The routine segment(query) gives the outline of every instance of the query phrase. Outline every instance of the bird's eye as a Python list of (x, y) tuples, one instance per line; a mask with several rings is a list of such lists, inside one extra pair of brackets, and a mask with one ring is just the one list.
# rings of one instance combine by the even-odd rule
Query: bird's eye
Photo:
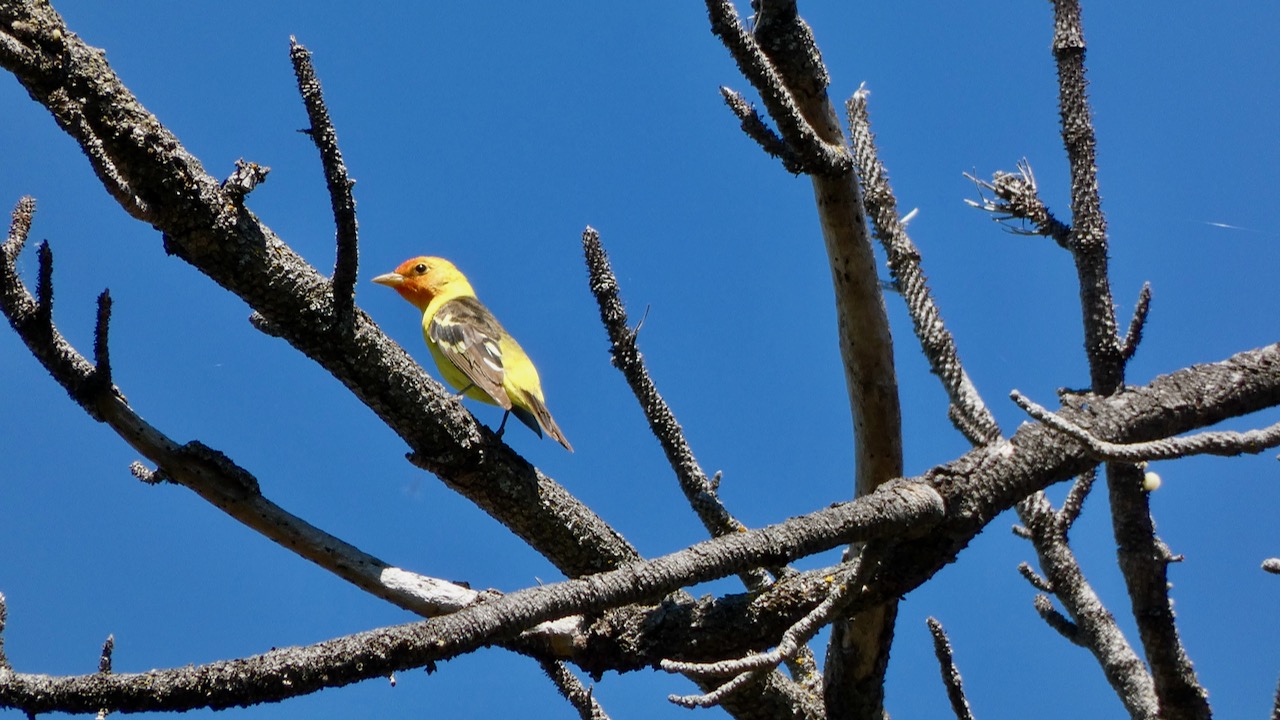
[(425, 274), (428, 270), (428, 266), (424, 263), (418, 263), (414, 268), (414, 273), (420, 275)]

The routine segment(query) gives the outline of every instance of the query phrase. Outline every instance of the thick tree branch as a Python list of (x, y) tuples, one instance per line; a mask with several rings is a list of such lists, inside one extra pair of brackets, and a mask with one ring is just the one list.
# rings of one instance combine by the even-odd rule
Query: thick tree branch
[(0, 59), (28, 91), (87, 152), (100, 178), (128, 212), (162, 231), (165, 247), (247, 302), (285, 340), (333, 374), (405, 440), (423, 466), (503, 523), (568, 575), (591, 573), (638, 559), (638, 554), (623, 538), (562, 487), (523, 460), (466, 412), (451, 393), (429, 377), (405, 351), (387, 338), (365, 314), (357, 310), (352, 331), (336, 336), (328, 330), (338, 322), (330, 283), (233, 198), (133, 96), (110, 69), (102, 52), (84, 44), (45, 1), (0, 3)]
[[(164, 672), (172, 693), (155, 694), (158, 673), (61, 679), (0, 672), (0, 704), (39, 713), (52, 709), (96, 712), (98, 708), (217, 707), (282, 698), (416, 666), (510, 638), (542, 621), (656, 598), (679, 587), (732, 574), (744, 567), (781, 563), (850, 542), (884, 538), (897, 540), (880, 566), (894, 570), (880, 575), (849, 600), (851, 609), (861, 610), (910, 591), (947, 563), (994, 517), (1028, 494), (1083, 471), (1092, 465), (1082, 446), (1043, 426), (1027, 425), (1001, 446), (980, 448), (911, 482), (892, 483), (866, 497), (766, 528), (706, 541), (684, 551), (607, 573), (518, 592), (468, 607), (444, 618), (231, 662)], [(1280, 404), (1280, 346), (1270, 346), (1164, 376), (1119, 398), (1100, 398), (1074, 413), (1073, 421), (1115, 431), (1121, 439), (1135, 441), (1205, 426), (1229, 417)], [(245, 678), (266, 677), (267, 686), (244, 687)], [(308, 668), (327, 667), (323, 677)], [(227, 689), (209, 696), (210, 688)]]
[[(738, 60), (740, 68), (762, 94), (765, 105), (793, 149), (797, 149), (788, 128), (793, 116), (780, 114), (768, 100), (779, 86), (794, 103), (807, 126), (825, 146), (841, 148), (841, 164), (819, 172), (807, 163), (832, 274), (837, 311), (837, 325), (854, 429), (855, 467), (855, 496), (871, 492), (877, 485), (902, 473), (901, 414), (888, 320), (866, 223), (866, 212), (835, 108), (828, 94), (829, 76), (810, 28), (800, 17), (794, 0), (761, 3), (758, 7), (754, 34), (747, 46), (767, 58), (768, 75), (755, 74), (741, 59), (734, 33), (721, 32), (715, 7), (722, 4), (709, 0), (714, 30)], [(825, 699), (829, 716), (877, 718), (883, 714), (883, 687), (897, 604), (892, 602), (855, 617), (842, 617), (834, 623), (825, 666)]]

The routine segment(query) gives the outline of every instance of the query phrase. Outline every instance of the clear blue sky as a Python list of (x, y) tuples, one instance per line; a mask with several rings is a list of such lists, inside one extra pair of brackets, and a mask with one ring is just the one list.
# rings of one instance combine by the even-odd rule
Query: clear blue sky
[[(578, 452), (572, 454), (513, 425), (506, 439), (653, 557), (703, 539), (608, 353), (578, 248), (584, 225), (600, 229), (634, 317), (650, 307), (640, 346), (707, 471), (723, 470), (725, 501), (750, 526), (768, 524), (851, 496), (851, 429), (834, 328), (830, 281), (807, 180), (791, 176), (739, 132), (716, 87), (749, 88), (709, 30), (701, 3), (488, 3), (481, 7), (226, 2), (201, 6), (155, 2), (58, 2), (72, 29), (105, 52), (125, 82), (217, 177), (242, 157), (273, 168), (249, 204), (283, 239), (325, 273), (332, 269), (332, 218), (287, 55), (291, 33), (312, 50), (353, 178), (362, 230), (359, 302), (391, 336), (429, 364), (412, 308), (368, 279), (419, 253), (450, 256), (540, 365), (550, 407)], [(508, 591), (561, 576), (509, 532), (404, 460), (405, 446), (333, 378), (247, 323), (248, 307), (163, 250), (158, 232), (127, 217), (102, 190), (76, 146), (9, 76), (0, 77), (0, 202), (7, 211), (25, 193), (40, 201), (32, 240), (50, 240), (55, 254), (56, 322), (85, 353), (91, 348), (95, 296), (107, 286), (115, 299), (113, 357), (116, 380), (138, 412), (177, 440), (203, 440), (254, 472), (273, 501), (369, 552), (413, 571)], [(60, 674), (92, 672), (103, 638), (115, 634), (117, 671), (137, 671), (247, 655), (412, 619), (250, 532), (180, 487), (144, 487), (126, 470), (136, 453), (82, 413), (7, 330), (0, 333), (0, 548), (0, 589), (9, 599), (6, 651), (18, 670)], [(1023, 418), (1005, 397), (1014, 387), (1049, 405), (1056, 387), (1087, 385), (1073, 267), (1051, 241), (1010, 235), (961, 201), (976, 194), (963, 171), (986, 177), (1028, 158), (1054, 211), (1067, 220), (1067, 176), (1058, 132), (1049, 3), (976, 1), (898, 4), (801, 3), (824, 51), (840, 101), (866, 81), (874, 126), (903, 211), (920, 208), (910, 228), (968, 369), (1008, 434)], [(1087, 3), (1085, 22), (1114, 285), (1124, 323), (1144, 280), (1155, 292), (1147, 339), (1131, 367), (1130, 382), (1276, 341), (1280, 236), (1275, 219), (1280, 8), (1252, 2), (1229, 12), (1181, 0), (1144, 13), (1134, 3)], [(1258, 566), (1279, 551), (1280, 470), (1272, 454), (1166, 463), (1154, 506), (1162, 539), (1188, 559), (1170, 572), (1184, 639), (1221, 717), (1266, 717), (1280, 668), (1279, 580)], [(974, 708), (981, 717), (1121, 717), (1122, 711), (1089, 654), (1061, 640), (1038, 619), (1016, 563), (1035, 557), (1003, 517), (903, 606), (891, 668), (888, 707), (898, 717), (940, 717), (947, 711), (923, 618), (937, 615), (950, 631)], [(445, 662), (433, 676), (418, 673), (233, 713), (238, 718), (574, 716), (531, 661), (497, 650)], [(945, 398), (922, 362), (899, 298), (890, 295), (904, 408), (908, 473), (916, 474), (967, 449), (945, 418)], [(1115, 567), (1104, 493), (1091, 498), (1074, 536), (1088, 576), (1127, 630), (1126, 597)], [(688, 717), (663, 698), (693, 687), (679, 677), (606, 675), (595, 693), (615, 718)], [(1231, 424), (1242, 429), (1279, 420), (1273, 413)], [(474, 405), (481, 422), (497, 424), (497, 410)], [(21, 268), (34, 283), (35, 252), (26, 253)]]

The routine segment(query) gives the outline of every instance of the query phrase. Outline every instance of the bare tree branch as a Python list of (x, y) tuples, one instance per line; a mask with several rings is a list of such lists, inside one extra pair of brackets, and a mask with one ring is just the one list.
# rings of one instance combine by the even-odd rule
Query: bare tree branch
[[(756, 39), (761, 27), (757, 22), (756, 35), (744, 28), (731, 0), (706, 0), (712, 30), (724, 43), (743, 74), (761, 94), (762, 101), (775, 122), (792, 155), (807, 174), (845, 176), (851, 168), (850, 157), (841, 143), (824, 134), (822, 129), (814, 126), (812, 117), (805, 111), (802, 100), (793, 96), (795, 88), (786, 81), (774, 63), (777, 59), (767, 56)], [(731, 109), (741, 116), (731, 103)]]
[(1034, 493), (1016, 505), (1020, 519), (1028, 530), (1046, 581), (1040, 589), (1056, 596), (1070, 615), (1071, 620), (1058, 612), (1047, 595), (1036, 595), (1033, 606), (1048, 625), (1069, 641), (1090, 651), (1098, 661), (1103, 673), (1132, 717), (1154, 719), (1158, 713), (1152, 677), (1086, 578), (1068, 542), (1067, 533), (1080, 511), (1094, 472), (1091, 468), (1076, 481), (1062, 510), (1054, 512), (1043, 492)]
[[(655, 386), (645, 366), (637, 344), (638, 328), (632, 329), (621, 297), (617, 280), (597, 231), (589, 226), (582, 235), (584, 253), (589, 273), (589, 285), (599, 307), (601, 318), (611, 342), (610, 352), (614, 366), (622, 373), (637, 399), (653, 433), (658, 440), (689, 504), (712, 537), (741, 532), (747, 527), (735, 518), (722, 503), (717, 491), (697, 461), (674, 414)], [(767, 573), (757, 568), (745, 572), (741, 579), (749, 590), (761, 590), (771, 582)]]
[(1033, 605), (1038, 613), (1047, 624), (1069, 642), (1082, 647), (1086, 646), (1086, 642), (1081, 636), (1080, 628), (1070, 620), (1053, 607), (1052, 601), (1048, 595), (1040, 594), (1033, 599)]
[[(720, 500), (717, 489), (718, 480), (709, 480), (695, 458), (680, 426), (667, 404), (658, 392), (645, 366), (637, 344), (638, 326), (632, 330), (620, 295), (617, 278), (613, 272), (597, 231), (588, 226), (582, 237), (584, 253), (589, 272), (589, 284), (600, 310), (601, 318), (610, 339), (613, 363), (624, 376), (638, 401), (676, 476), (681, 489), (693, 510), (712, 537), (742, 532), (747, 527), (732, 516)], [(747, 568), (738, 574), (749, 591), (761, 591), (773, 581), (763, 568)], [(816, 664), (805, 647), (796, 657), (803, 656), (791, 665), (793, 676), (812, 685), (817, 677), (806, 672)], [(791, 682), (780, 675), (758, 689), (764, 692)], [(739, 704), (751, 704), (751, 700), (734, 700)], [(737, 715), (736, 708), (728, 708)]]
[(609, 720), (609, 716), (595, 699), (593, 689), (587, 687), (561, 662), (544, 659), (539, 662), (543, 670), (557, 687), (563, 697), (576, 709), (581, 720)]
[[(994, 220), (1016, 234), (1049, 236), (1064, 248), (1068, 248), (1071, 228), (1052, 215), (1039, 195), (1035, 177), (1029, 162), (1024, 158), (1017, 163), (1018, 173), (995, 172), (992, 181), (984, 181), (968, 173), (963, 174), (978, 187), (980, 200), (964, 200), (968, 205), (992, 213)], [(1031, 223), (1032, 230), (1027, 230), (1011, 225), (1011, 219)], [(986, 198), (982, 191), (992, 192), (993, 199)]]
[(794, 174), (804, 173), (804, 166), (786, 142), (767, 126), (754, 107), (739, 93), (722, 85), (720, 92), (727, 105), (741, 121), (741, 129), (751, 138), (757, 142), (766, 153), (781, 160), (785, 169)]
[[(86, 45), (45, 1), (0, 4), (0, 35), (13, 41), (0, 47), (0, 62), (88, 153), (99, 176), (129, 213), (161, 230), (167, 250), (188, 262), (248, 303), (289, 343), (331, 373), (405, 440), (420, 463), (517, 534), (569, 576), (594, 572), (638, 559), (638, 553), (614, 530), (558, 484), (519, 457), (461, 406), (451, 392), (429, 377), (405, 351), (388, 338), (361, 311), (355, 314), (353, 332), (336, 336), (329, 331), (337, 324), (331, 284), (221, 188), (168, 130), (136, 100), (109, 67), (102, 52)], [(100, 116), (88, 111), (97, 107), (113, 108)], [(22, 52), (3, 52), (16, 43)]]
[(1139, 295), (1131, 321), (1121, 346), (1121, 353), (1123, 361), (1127, 364), (1130, 359), (1134, 356), (1141, 341), (1150, 308), (1151, 297), (1151, 288), (1150, 283), (1144, 283)]
[(820, 604), (785, 631), (774, 650), (735, 659), (709, 663), (697, 663), (663, 660), (661, 666), (664, 670), (705, 678), (732, 676), (730, 680), (710, 692), (695, 696), (669, 696), (670, 702), (687, 707), (710, 707), (721, 703), (732, 694), (756, 681), (764, 674), (805, 652), (807, 644), (820, 629), (828, 624), (840, 613), (852, 593), (862, 587), (867, 578), (861, 571), (867, 555), (863, 555), (841, 568), (839, 574), (831, 577), (832, 589)]
[(952, 647), (943, 627), (936, 618), (928, 617), (927, 623), (933, 638), (935, 653), (939, 663), (943, 680), (952, 709), (958, 720), (973, 720), (972, 710), (964, 693), (962, 681), (958, 668), (954, 662)]
[[(1117, 329), (1113, 297), (1109, 283), (1107, 230), (1098, 189), (1096, 143), (1087, 91), (1084, 36), (1078, 0), (1054, 0), (1054, 33), (1052, 45), (1058, 76), (1061, 129), (1070, 167), (1072, 226), (1067, 245), (1074, 259), (1080, 286), (1085, 345), (1093, 391), (1104, 396), (1120, 391), (1124, 381), (1125, 357)], [(1207, 693), (1198, 680), (1178, 634), (1169, 593), (1166, 556), (1155, 532), (1141, 470), (1130, 464), (1108, 463), (1106, 471), (1119, 564), (1127, 586), (1133, 611), (1155, 682), (1161, 716), (1171, 720), (1210, 718)]]
[(961, 431), (974, 446), (986, 444), (1001, 438), (1000, 429), (963, 367), (953, 336), (946, 327), (928, 286), (923, 272), (920, 253), (906, 232), (906, 227), (898, 213), (897, 201), (889, 184), (887, 171), (879, 157), (871, 127), (867, 107), (868, 92), (864, 88), (855, 93), (846, 104), (855, 166), (875, 233), (885, 250), (893, 279), (906, 302), (916, 335), (932, 371), (941, 380), (951, 402), (950, 414)]
[(1244, 454), (1256, 454), (1280, 446), (1280, 423), (1244, 432), (1228, 431), (1205, 432), (1183, 437), (1167, 438), (1141, 443), (1123, 444), (1111, 443), (1096, 437), (1087, 430), (1051, 412), (1030, 400), (1015, 390), (1011, 395), (1012, 399), (1030, 415), (1039, 421), (1085, 444), (1093, 457), (1100, 461), (1138, 463), (1148, 461), (1173, 459), (1197, 455), (1238, 456)]
[(336, 257), (332, 283), (335, 319), (339, 328), (349, 328), (352, 320), (358, 264), (358, 225), (352, 188), (356, 182), (350, 179), (338, 144), (336, 132), (324, 101), (320, 83), (315, 72), (310, 51), (290, 36), (290, 55), (298, 85), (310, 122), (310, 128), (304, 131), (314, 142), (320, 153), (336, 226)]

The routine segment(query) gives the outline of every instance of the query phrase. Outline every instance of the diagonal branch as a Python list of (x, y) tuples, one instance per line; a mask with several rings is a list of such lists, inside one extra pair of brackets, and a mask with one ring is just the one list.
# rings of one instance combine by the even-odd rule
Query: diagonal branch
[[(1057, 597), (1072, 619), (1062, 617), (1045, 594), (1036, 596), (1035, 607), (1044, 620), (1068, 640), (1087, 649), (1095, 656), (1105, 676), (1132, 717), (1155, 719), (1157, 707), (1152, 677), (1086, 578), (1068, 541), (1067, 533), (1091, 482), (1078, 480), (1061, 512), (1054, 512), (1044, 492), (1036, 492), (1017, 504), (1018, 516), (1028, 530), (1046, 581), (1046, 589)], [(1080, 479), (1091, 478), (1095, 471), (1091, 470)]]
[[(500, 521), (570, 576), (594, 572), (638, 559), (636, 551), (613, 529), (556, 482), (519, 457), (458, 404), (451, 393), (429, 377), (405, 351), (385, 336), (364, 313), (356, 310), (352, 332), (336, 336), (329, 331), (338, 323), (331, 284), (245, 208), (237, 203), (164, 126), (139, 103), (109, 67), (102, 52), (86, 45), (46, 2), (0, 3), (0, 47), (0, 62), (89, 154), (101, 179), (130, 213), (162, 231), (166, 248), (248, 303), (277, 333), (343, 383), (409, 445), (412, 452), (443, 481)], [(26, 50), (7, 53), (4, 48), (16, 44)]]
[(806, 169), (787, 143), (766, 125), (753, 105), (746, 100), (741, 94), (727, 87), (721, 86), (720, 91), (727, 105), (740, 120), (742, 129), (748, 136), (756, 141), (766, 153), (779, 159), (787, 171), (798, 175)]
[[(718, 495), (718, 480), (707, 479), (670, 408), (658, 392), (645, 366), (637, 344), (638, 327), (632, 330), (621, 298), (617, 280), (596, 230), (588, 226), (582, 237), (584, 253), (589, 272), (589, 285), (600, 309), (601, 319), (610, 338), (613, 363), (624, 376), (637, 399), (676, 476), (681, 489), (693, 510), (712, 537), (743, 532), (747, 527), (729, 513)], [(806, 649), (790, 667), (794, 678), (807, 688), (816, 687), (820, 682), (813, 659)], [(762, 568), (752, 567), (738, 574), (749, 591), (761, 591), (772, 583), (769, 573)], [(763, 690), (768, 692), (789, 682), (785, 677), (777, 676)]]
[(867, 106), (868, 93), (864, 88), (855, 93), (846, 104), (856, 171), (863, 190), (868, 212), (877, 236), (886, 252), (891, 273), (906, 302), (916, 335), (932, 371), (941, 380), (951, 402), (949, 414), (959, 429), (974, 446), (993, 442), (1001, 437), (1000, 429), (963, 367), (953, 336), (946, 327), (928, 286), (922, 268), (921, 255), (907, 233), (905, 224), (899, 216), (896, 199), (889, 184), (887, 172), (879, 157), (870, 123)]
[[(1079, 473), (1093, 464), (1076, 446), (1062, 445), (1056, 432), (1041, 425), (1024, 425), (1006, 444), (976, 450), (913, 481), (889, 483), (866, 497), (758, 530), (712, 539), (677, 553), (597, 575), (525, 590), (470, 606), (446, 617), (236, 661), (146, 674), (59, 678), (0, 672), (0, 705), (38, 713), (53, 709), (96, 712), (98, 708), (216, 707), (288, 697), (424, 664), (509, 639), (542, 621), (658, 598), (679, 587), (726, 576), (747, 567), (782, 563), (851, 542), (884, 538), (896, 541), (881, 564), (895, 569), (850, 597), (850, 609), (856, 612), (911, 591), (952, 560), (992, 519), (1024, 496)], [(1103, 398), (1077, 413), (1090, 413), (1095, 427), (1115, 428), (1120, 439), (1138, 441), (1157, 433), (1182, 432), (1280, 403), (1280, 346), (1271, 346), (1158, 378), (1146, 387), (1132, 389), (1123, 399)], [(163, 694), (154, 692), (159, 679), (174, 681)], [(246, 687), (247, 677), (260, 677), (268, 684)]]
[[(721, 501), (717, 489), (699, 465), (676, 418), (652, 381), (638, 348), (637, 337), (639, 329), (632, 330), (620, 295), (617, 278), (613, 272), (598, 232), (589, 226), (583, 233), (582, 240), (589, 276), (589, 285), (599, 307), (601, 318), (611, 342), (610, 352), (614, 365), (622, 373), (641, 406), (651, 430), (658, 440), (689, 504), (712, 537), (742, 532), (747, 528), (731, 514)], [(755, 567), (743, 574), (742, 579), (749, 590), (761, 590), (771, 582), (767, 572)]]
[(542, 660), (539, 665), (557, 687), (561, 694), (577, 711), (581, 720), (609, 720), (610, 717), (596, 700), (592, 688), (586, 687), (563, 663), (549, 660)]
[[(746, 29), (730, 0), (706, 0), (712, 32), (719, 37), (734, 59), (742, 73), (760, 93), (763, 104), (773, 119), (797, 164), (808, 174), (838, 176), (847, 174), (851, 167), (849, 155), (842, 145), (813, 124), (812, 116), (805, 112), (802, 101), (793, 96), (794, 90), (757, 41), (757, 36)], [(731, 103), (731, 107), (741, 119), (741, 114)]]
[(942, 625), (936, 618), (928, 617), (927, 623), (933, 639), (936, 657), (938, 661), (951, 706), (957, 720), (973, 720), (972, 710), (965, 696), (961, 677), (958, 668), (954, 663), (953, 649)]

